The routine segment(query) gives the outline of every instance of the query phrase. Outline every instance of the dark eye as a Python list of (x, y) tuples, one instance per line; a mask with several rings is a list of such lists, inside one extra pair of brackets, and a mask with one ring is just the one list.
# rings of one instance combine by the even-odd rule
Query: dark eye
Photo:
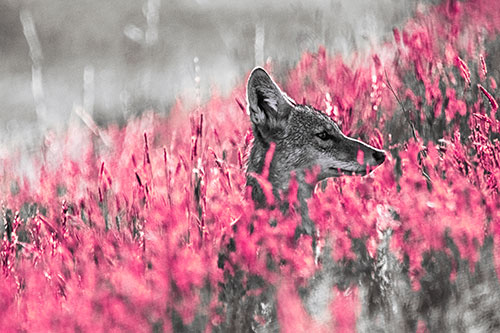
[(340, 137), (337, 135), (333, 135), (327, 132), (328, 131), (322, 131), (324, 132), (317, 133), (316, 136), (323, 141), (328, 141), (337, 144), (340, 142)]
[(315, 135), (319, 138), (324, 141), (326, 141), (332, 138), (331, 137), (326, 131), (322, 131), (324, 132), (321, 132)]

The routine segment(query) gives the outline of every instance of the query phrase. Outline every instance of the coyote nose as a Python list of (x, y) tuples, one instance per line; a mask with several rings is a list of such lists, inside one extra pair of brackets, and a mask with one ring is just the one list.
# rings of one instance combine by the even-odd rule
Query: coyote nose
[(377, 164), (378, 165), (382, 164), (385, 160), (386, 156), (385, 152), (381, 151), (376, 151), (373, 153), (373, 157)]

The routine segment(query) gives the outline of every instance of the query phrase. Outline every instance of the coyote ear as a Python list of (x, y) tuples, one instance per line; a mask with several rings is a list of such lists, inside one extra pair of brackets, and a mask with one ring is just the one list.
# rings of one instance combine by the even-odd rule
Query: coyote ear
[(256, 67), (252, 72), (249, 77), (247, 85), (247, 94), (248, 112), (251, 120), (254, 125), (263, 130), (279, 129), (283, 123), (287, 119), (294, 102), (289, 97), (285, 95), (262, 67)]

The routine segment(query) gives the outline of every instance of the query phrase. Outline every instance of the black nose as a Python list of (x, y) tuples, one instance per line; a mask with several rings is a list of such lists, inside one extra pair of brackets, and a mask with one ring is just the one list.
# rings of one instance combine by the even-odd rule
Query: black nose
[(373, 157), (378, 165), (382, 164), (385, 160), (386, 156), (385, 152), (381, 151), (376, 151), (373, 153)]

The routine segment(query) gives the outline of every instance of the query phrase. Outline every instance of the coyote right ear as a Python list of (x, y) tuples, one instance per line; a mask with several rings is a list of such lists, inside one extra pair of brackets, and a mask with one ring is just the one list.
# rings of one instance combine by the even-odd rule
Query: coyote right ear
[(247, 95), (248, 111), (251, 121), (259, 130), (263, 135), (265, 132), (279, 129), (283, 127), (283, 123), (288, 117), (291, 107), (293, 107), (293, 100), (284, 94), (264, 69), (260, 67), (256, 67), (252, 72), (249, 77), (247, 85)]

